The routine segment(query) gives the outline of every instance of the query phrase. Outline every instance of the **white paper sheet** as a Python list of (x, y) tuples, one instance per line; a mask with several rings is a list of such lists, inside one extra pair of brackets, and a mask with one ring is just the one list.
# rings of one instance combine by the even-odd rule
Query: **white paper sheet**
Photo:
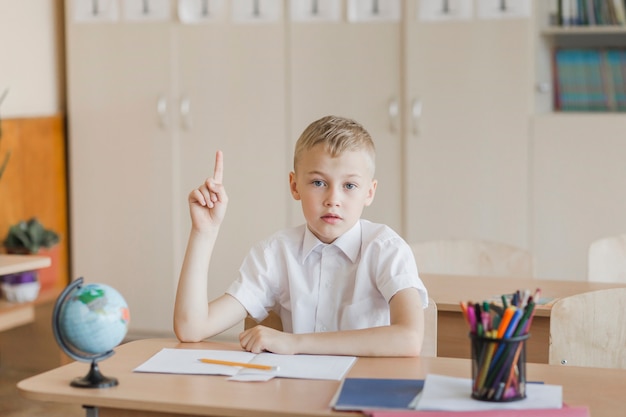
[(306, 355), (283, 355), (268, 353), (255, 354), (242, 351), (181, 349), (163, 349), (133, 370), (137, 372), (191, 374), (224, 375), (232, 376), (234, 380), (266, 380), (271, 371), (260, 371), (232, 366), (208, 364), (200, 362), (201, 358), (217, 359), (221, 360), (277, 366), (279, 370), (272, 376), (289, 378), (341, 380), (357, 359), (352, 356)]
[(563, 404), (562, 395), (562, 386), (534, 383), (526, 383), (526, 398), (521, 400), (508, 402), (492, 402), (476, 400), (471, 397), (471, 389), (472, 383), (471, 379), (429, 374), (425, 380), (424, 386), (417, 403), (416, 410), (463, 411), (475, 411), (497, 409), (539, 409), (562, 408)]

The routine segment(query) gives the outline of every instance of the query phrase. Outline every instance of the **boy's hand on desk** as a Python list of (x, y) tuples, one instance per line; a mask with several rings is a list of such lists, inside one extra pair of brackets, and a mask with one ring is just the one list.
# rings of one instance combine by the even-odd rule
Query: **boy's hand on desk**
[(193, 227), (200, 230), (204, 230), (209, 227), (216, 227), (220, 225), (225, 215), (228, 201), (228, 198), (224, 187), (222, 183), (223, 179), (223, 153), (217, 150), (213, 177), (209, 178), (201, 185), (190, 193), (189, 200), (190, 211)]
[(287, 333), (261, 325), (257, 325), (241, 333), (239, 337), (241, 346), (246, 350), (255, 353), (260, 353), (266, 351), (279, 354), (296, 354), (293, 345), (293, 334)]

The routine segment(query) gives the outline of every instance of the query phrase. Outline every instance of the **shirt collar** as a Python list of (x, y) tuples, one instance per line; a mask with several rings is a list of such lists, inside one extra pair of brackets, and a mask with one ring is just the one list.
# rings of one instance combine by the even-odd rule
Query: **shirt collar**
[[(362, 235), (361, 230), (361, 222), (358, 220), (354, 226), (334, 241), (331, 245), (334, 245), (343, 251), (346, 256), (354, 263), (357, 259), (361, 248)], [(309, 229), (305, 224), (305, 231), (302, 248), (302, 261), (303, 263), (313, 250), (319, 246), (325, 244), (318, 239)]]

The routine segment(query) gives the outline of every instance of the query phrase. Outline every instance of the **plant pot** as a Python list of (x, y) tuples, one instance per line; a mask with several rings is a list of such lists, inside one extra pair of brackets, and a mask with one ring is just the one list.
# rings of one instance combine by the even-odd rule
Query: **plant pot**
[(26, 271), (22, 272), (0, 276), (0, 286), (2, 290), (2, 295), (7, 301), (14, 302), (27, 302), (35, 300), (39, 294), (40, 284), (37, 278), (37, 271)]
[(49, 257), (51, 261), (51, 266), (37, 270), (37, 275), (41, 290), (44, 290), (54, 288), (56, 284), (59, 272), (58, 273), (59, 253), (59, 245), (56, 245), (50, 248), (46, 248), (42, 247), (38, 252), (33, 254), (27, 250), (21, 250), (12, 248), (7, 250), (7, 253), (11, 254), (26, 255), (33, 255)]

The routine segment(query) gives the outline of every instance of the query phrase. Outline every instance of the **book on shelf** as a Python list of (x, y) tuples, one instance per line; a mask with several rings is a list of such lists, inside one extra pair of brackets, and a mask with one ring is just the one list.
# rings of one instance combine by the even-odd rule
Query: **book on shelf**
[(626, 25), (626, 2), (623, 0), (558, 0), (557, 13), (558, 22), (560, 26), (582, 26), (605, 25)]
[(605, 112), (626, 111), (626, 49), (608, 48), (559, 48), (554, 51), (553, 61), (554, 95), (555, 109), (559, 111), (568, 111)]

